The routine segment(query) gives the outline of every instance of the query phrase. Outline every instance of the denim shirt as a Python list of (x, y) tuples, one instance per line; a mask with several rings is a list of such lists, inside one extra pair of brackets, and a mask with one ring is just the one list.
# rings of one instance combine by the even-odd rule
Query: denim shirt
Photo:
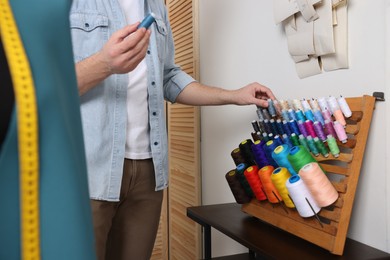
[[(81, 97), (81, 110), (87, 160), (89, 188), (91, 199), (114, 201), (118, 201), (123, 171), (126, 138), (127, 116), (126, 104), (127, 96), (128, 76), (124, 74), (116, 74), (109, 77)], [(156, 22), (150, 27), (151, 35), (146, 60), (148, 71), (148, 101), (151, 149), (155, 171), (156, 191), (168, 187), (168, 149), (164, 105), (164, 99), (174, 103), (178, 95), (194, 79), (180, 69), (174, 62), (174, 45), (166, 8), (162, 0), (145, 0), (145, 15), (152, 11), (156, 16)], [(74, 0), (70, 14), (70, 20), (75, 63), (80, 61), (99, 51), (113, 33), (126, 25), (126, 19), (117, 0)]]

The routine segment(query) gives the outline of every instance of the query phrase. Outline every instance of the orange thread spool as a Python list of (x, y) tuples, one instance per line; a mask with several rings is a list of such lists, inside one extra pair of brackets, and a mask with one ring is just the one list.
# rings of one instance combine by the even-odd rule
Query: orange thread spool
[(326, 207), (334, 203), (337, 199), (339, 194), (321, 168), (318, 163), (309, 163), (303, 166), (299, 172), (299, 174), (302, 179), (315, 200), (320, 207)]
[(262, 184), (258, 175), (258, 167), (256, 166), (249, 166), (244, 172), (244, 174), (256, 198), (260, 201), (266, 200), (267, 198), (263, 190)]
[(261, 168), (258, 172), (258, 174), (262, 183), (264, 190), (264, 191), (267, 196), (269, 202), (274, 203), (278, 203), (278, 202), (283, 200), (278, 191), (274, 185), (271, 179), (272, 172), (274, 171), (274, 167), (270, 165)]

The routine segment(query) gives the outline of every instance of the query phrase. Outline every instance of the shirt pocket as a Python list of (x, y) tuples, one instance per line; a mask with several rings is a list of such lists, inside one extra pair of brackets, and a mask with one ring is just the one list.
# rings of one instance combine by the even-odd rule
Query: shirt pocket
[(167, 49), (168, 48), (167, 43), (168, 32), (167, 27), (164, 21), (161, 19), (157, 17), (156, 20), (156, 40), (157, 44), (158, 56), (161, 62), (165, 62), (164, 61), (166, 57)]
[(74, 56), (76, 61), (76, 62), (84, 59), (100, 51), (109, 38), (109, 32), (108, 28), (109, 24), (109, 20), (107, 16), (103, 14), (97, 12), (91, 11), (87, 12), (74, 12), (70, 14), (70, 22)]

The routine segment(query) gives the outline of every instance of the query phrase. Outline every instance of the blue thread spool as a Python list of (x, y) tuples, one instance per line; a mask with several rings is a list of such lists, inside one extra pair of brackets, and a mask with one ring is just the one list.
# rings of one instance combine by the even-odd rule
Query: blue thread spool
[(295, 133), (298, 137), (301, 133), (298, 126), (297, 122), (294, 120), (290, 120), (288, 124), (289, 124), (289, 127), (292, 133)]
[(148, 29), (155, 20), (155, 15), (153, 12), (151, 13), (143, 19), (143, 21), (139, 24), (138, 28), (142, 28), (143, 27), (147, 29)]
[(314, 116), (315, 120), (321, 123), (323, 127), (325, 123), (324, 120), (323, 116), (320, 110), (316, 109), (315, 111), (314, 109)]
[(296, 118), (297, 120), (296, 115), (293, 109), (289, 109), (288, 112), (288, 116), (290, 120), (296, 120)]
[(283, 120), (282, 124), (285, 135), (286, 133), (289, 137), (291, 134), (292, 133), (290, 128), (289, 127), (288, 121), (284, 120)]
[(312, 122), (316, 121), (313, 113), (312, 110), (306, 110), (305, 113), (305, 117), (309, 120), (314, 121)]
[(305, 121), (306, 119), (304, 115), (302, 110), (298, 110), (295, 112), (296, 118), (296, 120), (299, 121)]
[(280, 167), (283, 167), (287, 168), (291, 175), (296, 175), (297, 173), (293, 168), (290, 162), (288, 161), (287, 157), (289, 153), (290, 149), (288, 146), (289, 145), (283, 144), (285, 145), (280, 145), (276, 147), (272, 153), (272, 157)]

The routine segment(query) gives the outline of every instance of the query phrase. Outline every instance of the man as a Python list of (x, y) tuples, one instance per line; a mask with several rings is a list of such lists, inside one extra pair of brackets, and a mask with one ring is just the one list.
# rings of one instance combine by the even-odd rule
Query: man
[[(174, 45), (165, 7), (162, 0), (121, 0), (108, 2), (101, 0), (76, 0), (73, 4), (71, 15), (71, 22), (76, 69), (82, 104), (81, 106), (88, 165), (90, 192), (98, 259), (149, 259), (153, 248), (161, 211), (162, 191), (168, 184), (167, 138), (164, 114), (164, 100), (190, 105), (220, 105), (227, 104), (268, 106), (266, 99), (275, 97), (269, 89), (257, 83), (253, 83), (240, 89), (232, 91), (203, 85), (197, 82), (174, 64)], [(156, 21), (148, 31), (144, 28), (137, 29), (140, 20), (150, 12), (155, 13)]]

